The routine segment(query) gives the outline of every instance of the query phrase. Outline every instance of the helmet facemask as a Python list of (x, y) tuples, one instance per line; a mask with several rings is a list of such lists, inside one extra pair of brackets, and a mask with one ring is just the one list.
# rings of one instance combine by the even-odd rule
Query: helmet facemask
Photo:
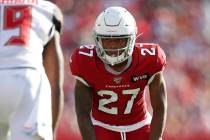
[[(96, 35), (96, 33), (94, 38), (96, 43), (96, 51), (98, 56), (103, 62), (107, 64), (114, 65), (121, 63), (128, 59), (132, 54), (135, 42), (135, 40), (136, 36), (134, 35), (115, 36), (108, 36)], [(126, 39), (126, 45), (124, 47), (118, 48), (109, 49), (104, 47), (103, 44), (103, 39)]]

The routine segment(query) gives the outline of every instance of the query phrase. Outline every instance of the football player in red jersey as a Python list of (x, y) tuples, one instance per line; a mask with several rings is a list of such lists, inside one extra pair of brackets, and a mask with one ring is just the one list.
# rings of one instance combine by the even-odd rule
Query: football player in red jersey
[[(74, 50), (70, 60), (70, 66), (72, 74), (76, 77), (75, 92), (75, 100), (76, 112), (79, 126), (83, 140), (161, 140), (165, 126), (167, 111), (167, 106), (166, 87), (163, 72), (166, 62), (166, 58), (164, 53), (158, 44), (142, 43), (135, 43), (137, 31), (136, 22), (132, 15), (125, 9), (121, 7), (110, 7), (105, 10), (97, 17), (94, 28), (94, 37), (96, 45), (82, 46)], [(149, 86), (150, 98), (153, 111), (152, 118), (149, 114), (145, 105), (144, 93), (146, 86)]]

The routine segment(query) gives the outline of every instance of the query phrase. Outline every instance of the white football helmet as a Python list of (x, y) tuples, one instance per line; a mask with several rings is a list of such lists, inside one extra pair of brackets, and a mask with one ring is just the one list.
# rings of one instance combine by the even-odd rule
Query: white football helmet
[[(118, 64), (126, 60), (132, 55), (135, 43), (136, 38), (137, 30), (136, 22), (134, 18), (125, 8), (121, 7), (110, 7), (106, 9), (97, 17), (95, 24), (93, 34), (96, 45), (96, 51), (99, 58), (105, 63), (113, 65)], [(102, 39), (104, 38), (127, 38), (127, 44), (125, 47), (118, 49), (104, 49), (102, 43)], [(106, 53), (106, 52), (110, 52), (108, 51), (114, 52), (114, 51), (119, 55), (115, 56), (111, 56)]]

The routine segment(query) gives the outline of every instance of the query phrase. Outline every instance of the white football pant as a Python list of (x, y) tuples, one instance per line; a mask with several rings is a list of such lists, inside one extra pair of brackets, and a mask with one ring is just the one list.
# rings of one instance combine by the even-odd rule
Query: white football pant
[(44, 72), (41, 72), (34, 69), (28, 68), (19, 68), (21, 69), (0, 70), (0, 140), (52, 140), (52, 130), (51, 101), (51, 94), (49, 82)]

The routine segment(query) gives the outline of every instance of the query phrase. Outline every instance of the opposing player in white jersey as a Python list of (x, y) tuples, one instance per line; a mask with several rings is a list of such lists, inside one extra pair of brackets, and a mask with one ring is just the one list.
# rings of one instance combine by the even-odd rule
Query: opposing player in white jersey
[(0, 0), (0, 79), (0, 140), (53, 140), (53, 131), (55, 128), (60, 106), (60, 95), (62, 94), (63, 72), (63, 58), (60, 43), (60, 33), (63, 21), (63, 18), (59, 8), (49, 1), (39, 0)]

